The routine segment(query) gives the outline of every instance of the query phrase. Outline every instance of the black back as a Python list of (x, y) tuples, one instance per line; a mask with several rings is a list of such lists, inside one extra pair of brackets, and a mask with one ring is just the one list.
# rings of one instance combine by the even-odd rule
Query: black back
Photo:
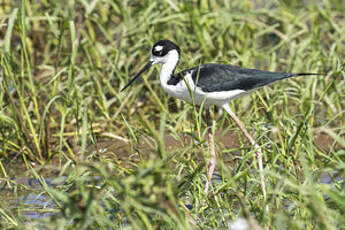
[(205, 92), (214, 92), (235, 90), (238, 89), (247, 91), (255, 89), (274, 82), (282, 79), (299, 75), (300, 74), (285, 73), (264, 71), (255, 69), (248, 69), (230, 65), (220, 64), (207, 64), (195, 67), (183, 71), (171, 77), (167, 84), (176, 85), (188, 72), (192, 72), (192, 77), (193, 81), (197, 83), (196, 85), (201, 88)]

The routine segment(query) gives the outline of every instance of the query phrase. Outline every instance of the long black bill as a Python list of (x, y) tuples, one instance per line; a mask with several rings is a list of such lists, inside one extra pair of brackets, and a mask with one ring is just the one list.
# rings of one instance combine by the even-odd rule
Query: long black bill
[(141, 70), (137, 75), (133, 78), (122, 88), (120, 92), (124, 91), (124, 90), (132, 84), (137, 78), (141, 76), (141, 74), (147, 70), (152, 66), (153, 62), (151, 61), (149, 61)]

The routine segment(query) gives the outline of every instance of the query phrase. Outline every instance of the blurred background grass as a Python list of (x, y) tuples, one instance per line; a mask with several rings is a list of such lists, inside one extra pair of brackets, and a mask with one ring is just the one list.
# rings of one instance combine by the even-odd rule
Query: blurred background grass
[[(68, 229), (199, 229), (228, 229), (232, 222), (241, 217), (247, 219), (253, 228), (294, 229), (341, 229), (345, 227), (344, 157), (345, 109), (344, 57), (345, 47), (345, 4), (343, 0), (305, 1), (218, 1), (214, 0), (184, 1), (150, 1), (78, 0), (67, 1), (31, 0), (0, 0), (0, 167), (3, 175), (1, 180), (9, 184), (15, 194), (23, 188), (12, 177), (24, 176), (37, 178), (67, 176), (68, 180), (56, 187), (48, 187), (42, 179), (42, 193), (48, 194), (59, 206), (60, 214), (30, 225), (20, 209), (0, 205), (1, 224), (3, 228), (24, 227), (54, 229), (58, 226)], [(167, 96), (159, 86), (158, 67), (146, 75), (143, 80), (124, 93), (119, 93), (119, 89), (136, 73), (149, 58), (150, 47), (159, 39), (171, 39), (181, 47), (182, 57), (177, 70), (207, 62), (217, 62), (275, 71), (324, 73), (319, 77), (305, 77), (287, 80), (262, 89), (253, 95), (235, 101), (230, 104), (263, 148), (268, 200), (263, 199), (251, 148), (247, 144), (229, 119), (218, 109), (214, 110), (218, 165), (214, 186), (215, 196), (206, 197), (203, 191), (206, 170), (203, 155), (207, 158), (208, 150), (204, 143), (206, 128), (201, 118), (201, 112), (194, 113), (191, 105)], [(268, 203), (271, 213), (265, 213), (264, 208)]]

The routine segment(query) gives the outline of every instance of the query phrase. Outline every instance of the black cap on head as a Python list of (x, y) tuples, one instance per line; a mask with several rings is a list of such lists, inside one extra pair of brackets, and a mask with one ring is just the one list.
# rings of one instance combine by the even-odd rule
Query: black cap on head
[[(172, 50), (176, 50), (178, 53), (179, 56), (180, 54), (180, 50), (178, 46), (172, 42), (168, 40), (160, 40), (153, 46), (152, 51), (152, 55), (154, 55), (160, 57), (164, 57), (168, 52)], [(121, 90), (121, 92), (125, 90), (127, 88), (137, 79), (154, 64), (160, 62), (155, 62), (154, 60), (150, 60), (139, 72), (136, 76), (129, 81)]]
[(180, 56), (180, 48), (175, 44), (169, 40), (160, 40), (153, 46), (152, 50), (152, 54), (156, 56), (161, 56), (159, 57), (165, 56), (168, 52), (172, 50), (176, 50)]

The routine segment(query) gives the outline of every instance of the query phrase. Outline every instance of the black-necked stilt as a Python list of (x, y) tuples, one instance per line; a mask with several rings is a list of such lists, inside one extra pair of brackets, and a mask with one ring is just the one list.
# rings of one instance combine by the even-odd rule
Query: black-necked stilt
[[(150, 60), (137, 75), (124, 86), (121, 91), (125, 90), (132, 83), (144, 72), (150, 68), (154, 64), (162, 63), (160, 75), (160, 83), (164, 91), (174, 97), (200, 105), (203, 103), (206, 109), (206, 116), (207, 124), (210, 125), (210, 119), (209, 106), (216, 105), (224, 109), (232, 118), (239, 127), (249, 141), (256, 148), (256, 156), (258, 160), (260, 175), (260, 179), (264, 197), (266, 200), (266, 193), (263, 173), (262, 154), (259, 147), (243, 126), (240, 121), (231, 110), (228, 103), (233, 99), (244, 96), (260, 88), (261, 87), (286, 78), (304, 75), (318, 75), (313, 73), (292, 73), (272, 72), (253, 69), (247, 69), (236, 66), (221, 64), (205, 64), (188, 69), (176, 74), (173, 74), (179, 61), (180, 55), (180, 48), (175, 44), (168, 40), (160, 40), (152, 47)], [(216, 159), (213, 136), (210, 127), (208, 134), (211, 158), (209, 163), (207, 175), (207, 182), (205, 188), (206, 195), (210, 181), (215, 167)]]

